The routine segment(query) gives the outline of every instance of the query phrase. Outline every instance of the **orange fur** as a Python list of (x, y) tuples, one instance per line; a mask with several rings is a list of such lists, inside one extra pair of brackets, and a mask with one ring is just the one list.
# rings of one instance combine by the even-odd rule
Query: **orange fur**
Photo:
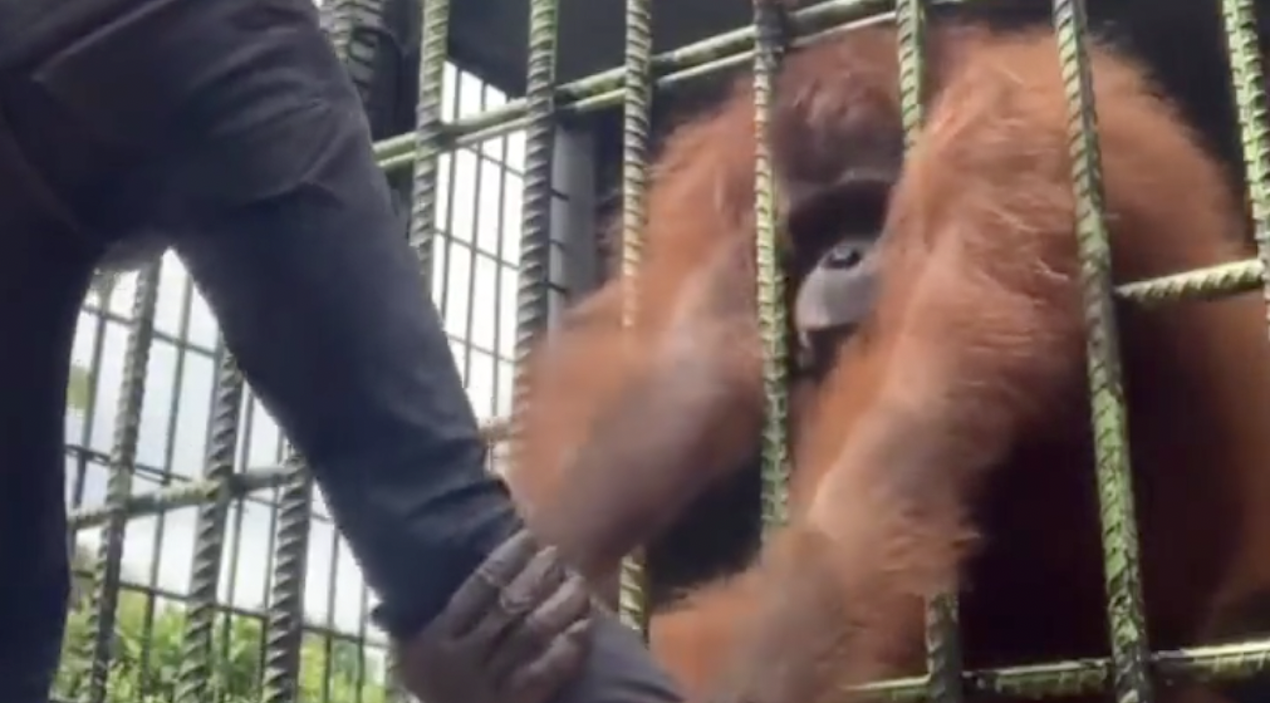
[(690, 593), (684, 602), (665, 612), (657, 613), (651, 618), (649, 632), (649, 647), (675, 679), (687, 700), (701, 700), (710, 693), (719, 672), (723, 671), (732, 652), (732, 646), (744, 636), (744, 625), (751, 614), (750, 610), (758, 599), (761, 574), (756, 571), (747, 571), (732, 577), (708, 584)]
[[(653, 649), (694, 697), (723, 694), (754, 703), (818, 703), (858, 679), (910, 672), (920, 663), (922, 598), (949, 587), (962, 586), (967, 665), (979, 668), (1105, 654), (1106, 629), (1090, 432), (1066, 107), (1053, 38), (944, 28), (931, 35), (933, 99), (921, 134), (893, 190), (881, 245), (883, 285), (874, 316), (843, 349), (808, 419), (799, 421), (792, 524), (774, 538), (751, 571), (705, 587), (653, 622)], [(752, 154), (736, 147), (753, 139), (748, 90), (742, 87), (716, 115), (684, 126), (671, 138), (654, 176), (637, 328), (615, 334), (620, 307), (614, 287), (603, 293), (610, 335), (540, 358), (538, 418), (513, 469), (512, 486), (538, 528), (595, 576), (610, 574), (622, 552), (652, 537), (691, 497), (735, 467), (751, 448), (761, 409), (752, 301)], [(1151, 311), (1123, 307), (1121, 320), (1146, 601), (1153, 647), (1176, 647), (1201, 642), (1227, 613), (1270, 587), (1270, 473), (1263, 470), (1270, 437), (1258, 424), (1270, 414), (1270, 364), (1260, 300), (1247, 296), (1216, 303), (1175, 305)], [(1139, 68), (1100, 49), (1093, 56), (1107, 204), (1117, 280), (1134, 280), (1218, 263), (1249, 254), (1238, 238), (1244, 225), (1218, 165), (1199, 148), (1171, 107), (1152, 95)], [(779, 79), (773, 141), (786, 195), (794, 182), (825, 182), (847, 168), (885, 164), (900, 139), (895, 36), (875, 27), (792, 54)], [(554, 482), (537, 493), (529, 487), (542, 475)]]
[[(754, 451), (763, 405), (754, 299), (753, 152), (736, 146), (754, 141), (751, 87), (741, 81), (726, 106), (710, 117), (685, 124), (671, 135), (652, 170), (648, 225), (643, 244), (634, 329), (614, 339), (622, 317), (618, 282), (567, 314), (558, 339), (543, 339), (532, 363), (533, 401), (525, 416), (527, 430), (511, 457), (508, 482), (534, 530), (556, 544), (594, 580), (611, 578), (622, 555), (655, 536), (694, 497), (737, 467)], [(893, 46), (887, 36), (865, 33), (851, 43), (833, 43), (791, 58), (781, 76), (774, 137), (782, 171), (780, 195), (787, 201), (798, 183), (817, 185), (846, 168), (896, 167), (901, 138), (898, 105), (887, 97), (898, 79), (897, 67), (868, 60)], [(790, 274), (814, 259), (823, 243), (793, 240)], [(826, 59), (846, 72), (836, 77), (817, 64)], [(854, 145), (850, 154), (828, 147)]]
[[(841, 684), (915, 670), (922, 641), (921, 598), (963, 584), (967, 663), (975, 667), (1105, 654), (1105, 623), (1083, 360), (1084, 350), (1065, 100), (1052, 39), (978, 36), (942, 89), (893, 194), (882, 247), (883, 288), (873, 320), (848, 346), (825, 386), (820, 409), (806, 428), (802, 471), (822, 478), (810, 504), (768, 551), (795, 551), (799, 558), (773, 558), (755, 567), (768, 583), (746, 608), (755, 614), (730, 666), (712, 672), (690, 671), (751, 703), (790, 703), (831, 697)], [(1270, 411), (1270, 378), (1261, 301), (1247, 296), (1218, 303), (1180, 305), (1152, 311), (1125, 309), (1122, 321), (1147, 610), (1153, 645), (1172, 648), (1202, 641), (1224, 609), (1261, 595), (1270, 582), (1264, 549), (1270, 548), (1270, 478), (1259, 468), (1270, 447), (1255, 419)], [(1215, 164), (1195, 143), (1168, 106), (1153, 97), (1137, 68), (1098, 50), (1094, 56), (1104, 175), (1118, 280), (1135, 280), (1219, 263), (1250, 254), (1236, 239), (1243, 225)], [(739, 627), (735, 622), (711, 623), (709, 604), (698, 603), (701, 630)], [(982, 531), (989, 536), (981, 559), (971, 561)], [(807, 585), (818, 574), (836, 585), (822, 589)], [(805, 590), (830, 598), (796, 598)]]

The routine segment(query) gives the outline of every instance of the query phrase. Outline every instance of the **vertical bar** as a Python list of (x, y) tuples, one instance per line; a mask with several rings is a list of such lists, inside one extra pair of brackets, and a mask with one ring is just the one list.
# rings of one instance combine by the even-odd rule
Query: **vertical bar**
[(384, 0), (338, 0), (329, 6), (329, 38), (339, 50), (345, 66), (364, 105), (369, 105), (373, 98), (375, 62), (382, 36), (380, 30), (383, 24)]
[[(321, 13), (322, 25), (328, 39), (335, 48), (341, 59), (345, 59), (347, 48), (352, 44), (354, 24), (351, 0), (339, 0), (323, 7)], [(361, 85), (356, 85), (359, 81), (353, 80), (360, 96), (364, 98)]]
[(323, 703), (331, 703), (331, 686), (334, 667), (334, 650), (338, 637), (335, 620), (335, 612), (337, 600), (338, 577), (339, 541), (339, 530), (332, 525), (330, 545), (330, 565), (327, 581), (326, 617), (324, 625), (326, 630), (323, 634), (324, 664), (321, 699)]
[(289, 471), (289, 478), (280, 491), (276, 550), (267, 618), (264, 688), (263, 703), (295, 703), (298, 699), (298, 679), (303, 621), (303, 594), (311, 519), (312, 482), (304, 463), (292, 453), (286, 461)]
[[(114, 279), (110, 278), (110, 288), (100, 290), (98, 294), (100, 301), (96, 311), (88, 371), (88, 390), (83, 409), (84, 421), (81, 428), (78, 447), (84, 451), (78, 453), (76, 471), (73, 487), (72, 508), (77, 509), (82, 507), (89, 460), (86, 451), (92, 446), (93, 432), (96, 416), (98, 400), (98, 384), (100, 377), (103, 356), (110, 296), (113, 292)], [(72, 534), (71, 539), (74, 544), (77, 536)]]
[(234, 470), (234, 456), (239, 440), (240, 414), (244, 393), (244, 381), (235, 361), (221, 341), (205, 471), (205, 476), (212, 487), (199, 509), (191, 568), (190, 591), (182, 648), (181, 666), (178, 673), (177, 703), (202, 703), (208, 700), (212, 669), (213, 637), (219, 581), (222, 568), (230, 495), (230, 483)]
[[(162, 485), (164, 489), (170, 488), (174, 477), (173, 465), (177, 442), (177, 428), (184, 388), (182, 381), (192, 349), (190, 339), (191, 312), (194, 292), (192, 280), (185, 275), (185, 283), (181, 291), (181, 304), (176, 334), (173, 344), (176, 360), (171, 375), (173, 392), (169, 403), (162, 473)], [(145, 682), (151, 674), (151, 662), (158, 597), (152, 594), (147, 600), (143, 631), (145, 635), (139, 679)], [(154, 558), (151, 564), (148, 585), (156, 594), (160, 588), (159, 581), (160, 567), (164, 552), (164, 540), (168, 510), (156, 514), (156, 532), (154, 546)]]
[(920, 130), (923, 117), (923, 109), (925, 66), (925, 43), (926, 33), (924, 0), (897, 0), (895, 11), (899, 49), (900, 100), (906, 149), (912, 146)]
[[(265, 551), (267, 555), (265, 568), (271, 576), (261, 582), (260, 602), (266, 604), (274, 602), (271, 593), (275, 581), (274, 576), (279, 558), (278, 554), (280, 514), (284, 485), (270, 491), (268, 536), (266, 540)], [(259, 639), (260, 643), (260, 669), (262, 673), (259, 689), (260, 695), (264, 695), (269, 659), (274, 656), (269, 646), (270, 639), (273, 633), (269, 626), (270, 611), (266, 610), (264, 617), (260, 619)], [(287, 446), (285, 440), (280, 440), (274, 454), (281, 461), (287, 461)], [(244, 513), (251, 503), (249, 498), (241, 503)], [(296, 677), (299, 674), (297, 662)]]
[(364, 703), (367, 679), (366, 660), (367, 655), (368, 623), (370, 615), (369, 596), (369, 588), (363, 583), (360, 592), (360, 599), (356, 646), (358, 661), (356, 677), (356, 694), (354, 703)]
[[(111, 456), (111, 469), (106, 498), (109, 506), (121, 506), (130, 495), (136, 459), (140, 420), (148, 363), (154, 331), (154, 321), (162, 261), (161, 257), (146, 266), (139, 275), (132, 311), (132, 326), (127, 341), (115, 432)], [(128, 515), (122, 507), (114, 507), (104, 530), (94, 574), (92, 609), (89, 621), (90, 640), (87, 644), (85, 659), (91, 663), (87, 699), (88, 703), (104, 703), (107, 691), (121, 578), (121, 563)]]
[[(1231, 77), (1238, 110), (1239, 122), (1248, 189), (1248, 195), (1254, 221), (1254, 236), (1260, 261), (1270, 272), (1270, 126), (1267, 122), (1265, 76), (1259, 47), (1255, 3), (1248, 0), (1222, 0), (1222, 11), (1231, 66)], [(1270, 277), (1265, 277), (1265, 300), (1270, 304)]]
[[(494, 361), (492, 390), (494, 394), (494, 416), (498, 418), (506, 417), (511, 409), (500, 406), (503, 386), (502, 373), (503, 366), (508, 360), (503, 353), (503, 274), (506, 267), (517, 266), (516, 262), (509, 262), (507, 257), (508, 237), (506, 219), (506, 202), (509, 180), (508, 176), (509, 168), (507, 161), (509, 148), (509, 136), (498, 137), (500, 144), (498, 161), (499, 169), (499, 194), (500, 198), (496, 221), (497, 233), (497, 253), (496, 257), (498, 274), (494, 286), (494, 300), (498, 301), (495, 307), (493, 353)], [(498, 446), (499, 440), (491, 440), (491, 466), (498, 460), (498, 451), (507, 449)]]
[(1111, 285), (1111, 254), (1106, 223), (1093, 80), (1086, 43), (1087, 21), (1083, 0), (1054, 0), (1053, 10), (1062, 74), (1068, 101), (1069, 139), (1087, 340), (1088, 372), (1091, 396), (1097, 480), (1099, 491), (1114, 691), (1118, 703), (1147, 703), (1151, 698), (1151, 686), (1146, 667), (1148, 654), (1142, 604), (1137, 533), (1128, 450), (1127, 424)]
[[(477, 273), (481, 259), (484, 254), (479, 245), (482, 220), (481, 193), (484, 182), (486, 156), (482, 145), (478, 144), (470, 148), (474, 164), (472, 195), (471, 202), (464, 205), (471, 208), (471, 227), (470, 238), (466, 243), (469, 259), (468, 279), (465, 287), (466, 307), (464, 314), (462, 338), (463, 356), (461, 363), (462, 377), (467, 388), (472, 388), (472, 364), (474, 353), (477, 349), (472, 337), (476, 310)], [(483, 80), (477, 91), (478, 108), (480, 113), (485, 112), (487, 90)], [(451, 226), (449, 242), (453, 252), (454, 231)], [(447, 253), (447, 266), (453, 266), (451, 254)], [(456, 162), (460, 150), (455, 150)]]
[[(935, 596), (926, 604), (926, 634), (928, 697), (934, 703), (960, 703), (963, 697), (961, 645), (958, 628), (958, 595), (954, 592)], [(906, 149), (912, 147), (920, 132), (923, 116), (923, 101), (925, 96), (926, 26), (924, 0), (897, 0), (895, 12), (899, 50), (900, 102)]]
[[(459, 149), (449, 151), (447, 162), (447, 186), (445, 194), (446, 205), (444, 226), (440, 230), (444, 243), (444, 256), (441, 260), (440, 284), (439, 288), (431, 280), (428, 295), (434, 295), (436, 305), (444, 326), (450, 299), (453, 265), (451, 255), (454, 248), (455, 219), (457, 210), (457, 192)], [(444, 102), (443, 111), (456, 118), (459, 113), (463, 94), (464, 72), (456, 66), (453, 69), (453, 90), (449, 101)], [(433, 230), (428, 240), (429, 278), (436, 267), (431, 258), (436, 250), (437, 231)], [(466, 387), (467, 380), (464, 375), (462, 379)], [(450, 336), (447, 329), (446, 334), (448, 340)]]
[[(229, 553), (234, 555), (227, 567), (225, 601), (228, 605), (235, 603), (238, 592), (238, 579), (240, 563), (236, 556), (241, 552), (243, 540), (243, 525), (246, 509), (246, 498), (239, 498), (231, 503), (233, 507), (233, 538), (229, 546)], [(247, 467), (252, 442), (252, 432), (254, 416), (254, 403), (247, 393), (241, 405), (241, 448), (238, 452), (238, 462), (240, 466)], [(220, 631), (219, 661), (229, 660), (233, 623), (235, 617), (248, 617), (240, 615), (236, 616), (230, 609), (221, 612)], [(263, 672), (264, 638), (265, 634), (263, 625), (260, 629), (260, 640), (258, 647), (260, 654), (259, 667)], [(252, 682), (254, 698), (259, 698), (261, 679)], [(223, 692), (219, 692), (214, 700), (219, 702), (225, 698)], [(270, 543), (266, 549), (267, 554), (271, 552), (272, 528), (270, 534)]]
[[(526, 146), (522, 211), (521, 256), (517, 294), (517, 318), (515, 348), (516, 378), (513, 390), (513, 417), (520, 418), (527, 401), (529, 390), (525, 376), (527, 360), (537, 334), (547, 326), (549, 311), (549, 294), (552, 181), (556, 126), (555, 119), (555, 87), (558, 17), (557, 0), (531, 0), (527, 92)], [(519, 419), (513, 422), (513, 442), (519, 441)]]
[(755, 42), (753, 76), (755, 111), (755, 209), (758, 312), (763, 349), (763, 368), (766, 409), (762, 441), (763, 519), (765, 531), (784, 524), (787, 518), (787, 468), (789, 459), (787, 441), (787, 392), (785, 283), (777, 248), (777, 221), (774, 174), (768, 129), (774, 104), (774, 90), (780, 61), (782, 34), (781, 9), (771, 0), (754, 0)]
[[(433, 294), (433, 255), (436, 233), (435, 228), (437, 202), (439, 158), (443, 149), (444, 124), (442, 114), (445, 63), (447, 58), (450, 14), (450, 0), (426, 0), (422, 5), (422, 25), (418, 91), (416, 104), (415, 153), (410, 222), (408, 241), (416, 253), (424, 283), (422, 294), (430, 299)], [(386, 700), (391, 702), (405, 699), (405, 693), (401, 686), (395, 649), (390, 648), (387, 657), (387, 683)], [(450, 192), (454, 190), (452, 160)], [(452, 218), (453, 204), (446, 210)]]
[(392, 703), (399, 701), (412, 700), (404, 687), (400, 673), (400, 663), (395, 648), (390, 646), (386, 652), (385, 669), (385, 701)]
[[(303, 637), (303, 597), (313, 498), (313, 480), (302, 459), (289, 450), (287, 459), (288, 477), (279, 492), (275, 553), (265, 633), (265, 675), (263, 685), (263, 702), (268, 703), (293, 703), (297, 700), (300, 653)], [(352, 69), (356, 59), (350, 54), (354, 41), (354, 14), (364, 17), (377, 18), (382, 15), (383, 0), (356, 0), (329, 7), (328, 35), (340, 60)], [(353, 70), (353, 77), (368, 85), (359, 86), (364, 101), (368, 95), (370, 78), (364, 70)]]
[[(1244, 0), (1222, 0), (1222, 12), (1230, 61), (1232, 86), (1236, 100), (1248, 192), (1254, 225), (1254, 236), (1258, 258), (1265, 270), (1270, 271), (1270, 124), (1267, 119), (1265, 84), (1265, 73), (1260, 50), (1255, 2)], [(1270, 305), (1270, 276), (1263, 276), (1263, 298)]]
[[(649, 140), (652, 93), (652, 71), (651, 0), (626, 0), (626, 11), (622, 188), (622, 249), (623, 311), (624, 325), (628, 327), (635, 325), (638, 306), (638, 289), (637, 278), (647, 221), (647, 180), (649, 165)], [(619, 607), (624, 620), (647, 637), (646, 580), (642, 554), (631, 554), (623, 561), (621, 573)]]
[(416, 115), (414, 176), (411, 208), (410, 243), (416, 250), (425, 284), (425, 295), (431, 296), (433, 267), (432, 256), (435, 233), (439, 158), (443, 145), (442, 99), (450, 14), (450, 0), (427, 0), (423, 3), (421, 51), (419, 71), (419, 90), (416, 107)]

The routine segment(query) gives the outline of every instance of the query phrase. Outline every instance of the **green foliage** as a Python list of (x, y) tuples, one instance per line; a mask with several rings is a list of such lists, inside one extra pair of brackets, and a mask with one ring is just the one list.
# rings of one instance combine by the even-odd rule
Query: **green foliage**
[(76, 364), (71, 364), (67, 390), (67, 404), (70, 409), (82, 412), (87, 411), (92, 382), (89, 370)]
[[(169, 703), (175, 699), (177, 678), (182, 661), (181, 648), (185, 616), (182, 608), (153, 602), (145, 592), (124, 589), (119, 600), (115, 645), (107, 703)], [(362, 654), (354, 642), (337, 639), (330, 642), (329, 658), (325, 637), (307, 634), (302, 645), (298, 703), (386, 703), (382, 676), (371, 666), (361, 667)], [(214, 633), (211, 690), (217, 694), (209, 697), (208, 703), (257, 703), (260, 699), (263, 656), (263, 630), (261, 621), (253, 616), (237, 615), (219, 618)], [(55, 687), (59, 698), (74, 700), (81, 691), (88, 669), (82, 646), (91, 637), (88, 589), (82, 579), (78, 579), (68, 623), (62, 665)], [(87, 554), (78, 549), (74, 559), (80, 567), (87, 563)]]

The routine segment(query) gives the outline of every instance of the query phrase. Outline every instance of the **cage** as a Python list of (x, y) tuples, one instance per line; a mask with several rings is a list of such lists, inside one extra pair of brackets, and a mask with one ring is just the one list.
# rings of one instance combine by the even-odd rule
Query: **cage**
[[(514, 371), (530, 334), (549, 326), (564, 306), (637, 258), (647, 169), (658, 140), (679, 116), (710, 102), (730, 72), (752, 71), (757, 96), (768, 95), (783, 48), (878, 19), (899, 24), (908, 120), (917, 120), (923, 26), (941, 13), (982, 12), (1007, 25), (1055, 19), (1072, 106), (1089, 107), (1084, 34), (1091, 22), (1149, 56), (1163, 84), (1211, 134), (1215, 149), (1247, 176), (1251, 207), (1259, 232), (1270, 215), (1260, 21), (1252, 0), (1201, 3), (1166, 0), (1103, 0), (1086, 11), (1081, 0), (886, 1), (838, 0), (804, 4), (779, 23), (773, 9), (733, 0), (625, 0), (492, 0), (326, 0), (325, 26), (363, 96), (380, 159), (402, 206), (403, 232), (417, 248), (471, 397), (494, 445), (502, 441), (513, 404)], [(96, 703), (172, 701), (404, 701), (392, 683), (385, 639), (367, 622), (372, 600), (303, 468), (244, 384), (220, 342), (214, 321), (177, 260), (168, 255), (132, 276), (99, 279), (83, 310), (74, 353), (66, 461), (77, 580), (57, 700)], [(1270, 654), (1267, 642), (1156, 653), (1145, 651), (1131, 528), (1106, 530), (1106, 547), (1122, 557), (1111, 587), (1112, 657), (987, 671), (964, 671), (959, 661), (954, 599), (931, 604), (928, 676), (873, 686), (888, 698), (951, 701), (968, 694), (1000, 693), (1044, 697), (1109, 690), (1121, 701), (1148, 701), (1152, 676), (1233, 679), (1263, 672)], [(776, 389), (764, 464), (703, 498), (632, 566), (631, 614), (670, 602), (681, 589), (744, 564), (760, 543), (764, 515), (777, 520), (784, 453)], [(1091, 299), (1166, 300), (1252, 290), (1262, 285), (1267, 248), (1257, 260), (1112, 290), (1098, 262), (1097, 142), (1088, 120), (1073, 119), (1073, 158), (1085, 168), (1074, 176), (1077, 198), (1091, 207), (1079, 233), (1089, 253)], [(774, 223), (771, 163), (756, 160), (756, 216), (766, 257), (760, 287), (772, 301), (781, 284), (772, 253)], [(1100, 447), (1099, 475), (1108, 512), (1127, 514), (1127, 484), (1114, 432)], [(1112, 372), (1094, 392), (1100, 412), (1120, 413)], [(598, 223), (621, 217), (623, 240), (600, 240)], [(1104, 306), (1090, 315), (1091, 328), (1109, 334), (1111, 314)], [(1100, 349), (1090, 363), (1109, 370), (1116, 366)], [(771, 349), (780, 353), (778, 322), (770, 322)], [(759, 99), (756, 120), (769, 106)]]

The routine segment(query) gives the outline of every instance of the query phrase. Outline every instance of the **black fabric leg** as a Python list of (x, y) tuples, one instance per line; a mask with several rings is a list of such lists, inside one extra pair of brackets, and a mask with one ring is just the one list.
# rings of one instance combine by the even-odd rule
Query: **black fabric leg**
[[(164, 226), (213, 309), (248, 381), (308, 462), (368, 578), (384, 600), (386, 624), (395, 635), (408, 638), (433, 617), (491, 550), (521, 526), (503, 486), (485, 471), (485, 450), (443, 332), (371, 151), (370, 135), (356, 93), (324, 38), (309, 0), (138, 0), (132, 11), (100, 31), (85, 35), (37, 66), (19, 90), (15, 128), (37, 157), (46, 177), (98, 231), (128, 234)], [(635, 635), (608, 617), (598, 626), (595, 652), (585, 672), (564, 698), (570, 703), (679, 700)], [(46, 413), (60, 430), (65, 357), (56, 384), (39, 386), (58, 389), (57, 406)], [(60, 487), (56, 499), (42, 514), (62, 516)], [(76, 134), (41, 136), (54, 123)], [(79, 137), (72, 155), (65, 152), (70, 136)], [(60, 451), (60, 432), (45, 444)]]
[(0, 192), (0, 319), (5, 327), (0, 337), (0, 563), (7, 566), (0, 590), (0, 699), (17, 703), (45, 703), (57, 668), (70, 588), (63, 465), (65, 400), (70, 356), (79, 309), (92, 272), (92, 257), (57, 246), (62, 240), (31, 222), (9, 217), (26, 204), (12, 201)]

